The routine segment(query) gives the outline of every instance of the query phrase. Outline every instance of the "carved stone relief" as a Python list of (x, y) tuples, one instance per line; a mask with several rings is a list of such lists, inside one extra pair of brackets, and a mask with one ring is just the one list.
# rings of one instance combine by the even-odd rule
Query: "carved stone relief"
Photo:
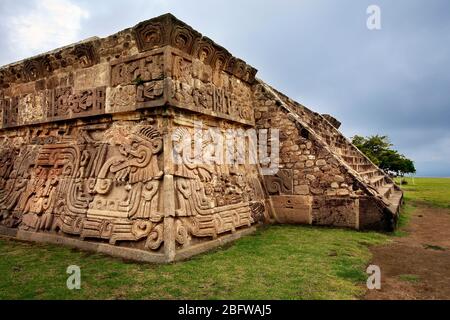
[(33, 123), (41, 121), (44, 119), (45, 98), (45, 94), (41, 92), (37, 94), (29, 94), (24, 96), (19, 99), (18, 112), (18, 118), (20, 123), (23, 124)]
[[(179, 220), (177, 232), (177, 244), (184, 246), (193, 238), (210, 237), (214, 238), (223, 233), (234, 232), (239, 228), (251, 225), (264, 217), (265, 207), (263, 196), (255, 168), (251, 168), (245, 165), (237, 166), (222, 165), (216, 162), (202, 163), (193, 159), (187, 150), (186, 145), (190, 146), (194, 139), (202, 139), (203, 152), (208, 154), (210, 144), (214, 143), (207, 129), (202, 132), (202, 137), (194, 138), (192, 130), (186, 127), (177, 127), (173, 135), (173, 147), (177, 161), (175, 165), (175, 189), (177, 203), (176, 214)], [(210, 154), (213, 159), (215, 154)]]
[(119, 130), (115, 127), (108, 129), (104, 126), (84, 126), (75, 131), (52, 137), (41, 137), (43, 133), (35, 132), (25, 148), (2, 149), (0, 153), (1, 162), (0, 167), (0, 223), (11, 227), (17, 225), (20, 229), (34, 231), (57, 231), (68, 234), (79, 235), (82, 239), (89, 238), (106, 239), (113, 245), (118, 241), (137, 241), (145, 239), (144, 247), (150, 250), (158, 250), (162, 243), (162, 215), (159, 209), (159, 199), (160, 185), (163, 174), (159, 167), (158, 158), (162, 151), (162, 138), (159, 132), (154, 126), (146, 124), (137, 124), (130, 129)]
[(111, 68), (111, 85), (114, 87), (120, 85), (129, 85), (133, 84), (137, 85), (146, 82), (163, 79), (163, 54), (161, 53), (156, 54), (133, 57), (124, 60), (120, 60), (113, 63)]
[[(269, 213), (279, 222), (321, 224), (359, 227), (361, 213), (373, 205), (360, 199), (373, 201), (374, 218), (382, 219), (390, 207), (377, 198), (377, 190), (366, 186), (373, 176), (366, 169), (379, 170), (361, 155), (355, 164), (355, 150), (337, 130), (333, 118), (321, 116), (276, 92), (259, 80), (254, 86), (256, 70), (189, 26), (169, 14), (145, 22), (104, 39), (94, 39), (0, 68), (0, 225), (22, 230), (91, 240), (156, 252), (170, 260), (172, 251), (183, 256), (178, 250), (243, 230), (269, 218)], [(221, 143), (214, 135), (218, 130), (222, 135), (229, 129), (270, 129), (281, 128), (280, 169), (274, 176), (261, 176), (263, 166), (220, 162), (217, 148)], [(199, 161), (188, 150), (198, 145), (209, 161)], [(203, 120), (205, 125), (198, 133), (193, 128), (196, 120)], [(247, 153), (248, 144), (235, 151), (241, 156)], [(379, 186), (390, 179), (384, 176)], [(383, 201), (396, 189), (392, 187)], [(273, 151), (272, 139), (267, 147)], [(367, 180), (360, 179), (359, 170)], [(230, 141), (235, 147), (239, 141)], [(178, 161), (168, 159), (173, 155)]]
[(267, 190), (270, 195), (292, 195), (294, 190), (293, 183), (293, 174), (292, 170), (288, 169), (280, 169), (276, 175), (272, 176), (266, 176), (264, 177)]
[(273, 208), (275, 212), (277, 222), (282, 223), (312, 224), (312, 212), (311, 201), (312, 197), (306, 196), (272, 196), (271, 199), (273, 204)]
[(177, 49), (202, 61), (204, 64), (213, 68), (219, 66), (223, 67), (225, 71), (241, 80), (245, 81), (251, 84), (254, 82), (257, 70), (247, 64), (243, 61), (235, 58), (225, 49), (215, 43), (210, 39), (203, 36), (189, 26), (169, 14), (167, 14), (141, 23), (136, 26), (134, 30), (136, 40), (138, 47), (141, 52), (149, 51), (157, 48), (169, 45)]
[(103, 114), (105, 111), (106, 87), (101, 87), (79, 91), (74, 91), (73, 87), (59, 87), (55, 89), (39, 91), (32, 93), (19, 96), (7, 97), (0, 99), (0, 105), (3, 115), (3, 127), (11, 127), (46, 121), (75, 118), (82, 116)]
[(183, 106), (187, 106), (201, 112), (243, 121), (251, 122), (254, 120), (252, 108), (252, 99), (251, 88), (235, 78), (230, 76), (222, 70), (223, 67), (220, 59), (216, 60), (217, 64), (214, 70), (205, 62), (208, 58), (208, 53), (201, 51), (198, 59), (194, 59), (173, 53), (171, 59), (172, 63), (171, 74), (171, 92), (170, 96), (176, 104)]
[(71, 46), (42, 56), (25, 60), (23, 63), (13, 64), (1, 70), (0, 71), (0, 87), (8, 83), (25, 83), (39, 80), (50, 76), (56, 71), (72, 66), (78, 69), (91, 67), (99, 62), (99, 56), (94, 41), (92, 41)]
[(137, 102), (141, 107), (146, 105), (144, 104), (147, 102), (152, 102), (163, 97), (164, 93), (164, 80), (161, 80), (157, 81), (147, 82), (143, 84), (142, 84), (137, 87), (137, 93), (136, 100)]
[(132, 85), (123, 86), (119, 85), (119, 86), (112, 88), (108, 88), (107, 91), (106, 109), (105, 112), (110, 113), (122, 112), (131, 111), (135, 110), (136, 106), (136, 86)]
[(91, 43), (84, 43), (76, 46), (73, 51), (73, 54), (76, 58), (77, 63), (78, 61), (78, 67), (85, 68), (91, 67), (99, 62), (99, 57), (93, 44)]
[(73, 118), (82, 115), (95, 115), (104, 113), (106, 96), (106, 88), (102, 87), (80, 91), (75, 93), (71, 87), (67, 87), (65, 88), (58, 88), (51, 91), (47, 92), (47, 99), (48, 103), (47, 116), (48, 119), (57, 118)]

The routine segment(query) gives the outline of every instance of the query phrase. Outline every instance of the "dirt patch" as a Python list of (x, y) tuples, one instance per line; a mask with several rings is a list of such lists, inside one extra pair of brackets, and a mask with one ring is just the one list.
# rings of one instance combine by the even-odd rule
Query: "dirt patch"
[(407, 232), (406, 236), (393, 239), (392, 243), (388, 245), (372, 247), (373, 259), (372, 264), (380, 266), (382, 275), (382, 286), (381, 290), (368, 291), (365, 298), (369, 300), (386, 299), (450, 299), (450, 210), (430, 207), (420, 205), (416, 211), (411, 215), (411, 220), (403, 230)]

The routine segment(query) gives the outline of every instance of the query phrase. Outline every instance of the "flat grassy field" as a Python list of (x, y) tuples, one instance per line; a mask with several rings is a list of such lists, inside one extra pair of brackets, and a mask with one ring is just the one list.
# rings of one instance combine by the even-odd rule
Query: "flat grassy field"
[[(189, 261), (170, 265), (156, 265), (129, 263), (116, 259), (96, 254), (91, 254), (57, 246), (22, 243), (0, 239), (0, 299), (353, 299), (365, 293), (364, 285), (366, 280), (365, 268), (371, 256), (367, 246), (385, 242), (389, 237), (376, 233), (361, 233), (355, 231), (294, 226), (270, 226), (236, 242), (231, 246), (196, 257)], [(78, 265), (81, 269), (81, 290), (69, 291), (66, 286), (67, 275), (66, 270), (69, 265)]]
[[(388, 234), (303, 226), (269, 226), (224, 248), (194, 258), (190, 261), (168, 265), (137, 264), (96, 254), (92, 254), (58, 246), (23, 243), (0, 238), (0, 299), (356, 299), (365, 293), (366, 267), (371, 259), (369, 246), (389, 242), (392, 237), (402, 234)], [(407, 224), (409, 214), (417, 201), (426, 202), (434, 205), (447, 206), (450, 195), (450, 179), (416, 179), (414, 186), (411, 182), (405, 187), (407, 202), (400, 224)], [(66, 270), (71, 264), (81, 267), (81, 290), (69, 291), (66, 286), (67, 275)]]
[(406, 200), (412, 200), (412, 202), (424, 203), (432, 206), (446, 208), (450, 208), (450, 178), (405, 178), (408, 184), (401, 187), (406, 191)]

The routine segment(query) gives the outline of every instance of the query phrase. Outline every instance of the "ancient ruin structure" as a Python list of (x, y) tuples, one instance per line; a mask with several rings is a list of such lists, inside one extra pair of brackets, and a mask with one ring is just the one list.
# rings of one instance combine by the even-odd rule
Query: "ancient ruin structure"
[[(403, 195), (390, 178), (367, 158), (338, 131), (340, 123), (331, 116), (318, 114), (290, 99), (255, 77), (257, 70), (168, 13), (103, 39), (95, 38), (0, 68), (0, 233), (24, 240), (59, 243), (131, 259), (154, 262), (167, 262), (184, 259), (252, 232), (258, 224), (269, 223), (309, 224), (364, 229), (393, 229)], [(268, 129), (268, 154), (275, 154), (276, 169), (271, 175), (263, 174), (266, 163), (208, 162), (197, 161), (185, 146), (197, 145), (204, 153), (215, 156), (215, 148), (222, 143), (214, 134), (232, 132), (264, 132)], [(249, 137), (240, 138), (236, 135), (226, 141), (231, 147), (245, 141), (235, 150), (244, 153), (252, 148)], [(278, 136), (269, 135), (275, 128), (280, 130)], [(196, 123), (202, 123), (202, 130), (196, 130)], [(279, 137), (279, 154), (276, 141)]]

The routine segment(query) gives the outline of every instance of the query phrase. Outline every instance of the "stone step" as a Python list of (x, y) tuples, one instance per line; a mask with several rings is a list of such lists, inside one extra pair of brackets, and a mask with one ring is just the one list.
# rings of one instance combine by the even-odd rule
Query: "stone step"
[(369, 170), (367, 171), (359, 172), (360, 176), (365, 177), (371, 178), (375, 176), (375, 175), (379, 173), (379, 170)]
[(384, 175), (379, 175), (381, 176), (377, 176), (370, 179), (370, 184), (373, 185), (379, 185), (379, 186), (383, 185), (383, 184), (385, 177)]
[(364, 172), (369, 170), (370, 169), (374, 168), (374, 165), (370, 164), (351, 164), (351, 163), (349, 164), (355, 171), (360, 172)]
[(343, 154), (342, 157), (346, 162), (354, 164), (369, 164), (371, 163), (366, 160), (368, 159), (366, 159), (360, 155), (353, 155)]
[(392, 184), (387, 184), (377, 189), (379, 193), (382, 197), (387, 199), (390, 198), (390, 197), (394, 190), (394, 185)]
[(403, 195), (402, 191), (394, 189), (396, 188), (394, 187), (392, 187), (392, 192), (389, 198), (389, 204), (390, 202), (389, 209), (390, 211), (397, 215), (399, 214), (400, 207), (402, 203)]

